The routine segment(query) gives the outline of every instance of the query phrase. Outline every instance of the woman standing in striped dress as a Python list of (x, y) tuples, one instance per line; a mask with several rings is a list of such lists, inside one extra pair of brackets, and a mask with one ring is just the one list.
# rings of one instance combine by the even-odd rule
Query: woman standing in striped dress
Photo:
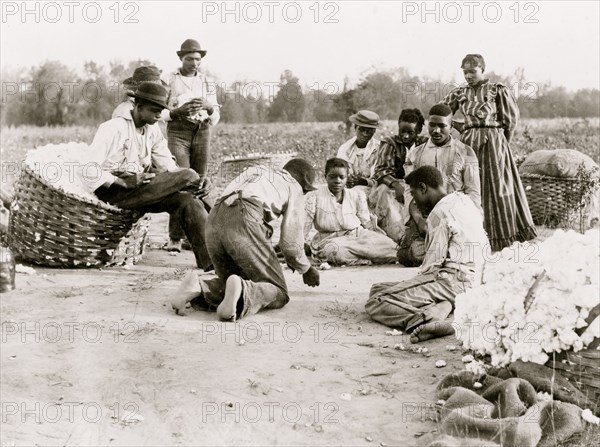
[(523, 242), (535, 238), (537, 234), (528, 205), (526, 197), (509, 144), (514, 129), (519, 119), (519, 111), (515, 98), (506, 86), (484, 79), (485, 63), (483, 57), (478, 54), (467, 54), (461, 65), (467, 84), (451, 91), (443, 100), (455, 112), (460, 108), (465, 118), (464, 128), (461, 135), (461, 141), (472, 148), (476, 153), (480, 167), (481, 185), (481, 198), (484, 211), (484, 223), (493, 251), (499, 251), (517, 241)]

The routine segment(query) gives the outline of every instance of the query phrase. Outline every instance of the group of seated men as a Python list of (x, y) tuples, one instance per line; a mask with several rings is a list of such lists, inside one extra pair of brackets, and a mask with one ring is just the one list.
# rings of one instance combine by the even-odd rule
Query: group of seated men
[(328, 186), (319, 189), (314, 185), (316, 174), (310, 163), (300, 158), (291, 159), (280, 171), (264, 165), (242, 174), (228, 185), (212, 207), (202, 201), (200, 178), (194, 170), (178, 166), (157, 123), (167, 106), (168, 90), (158, 83), (143, 82), (129, 95), (134, 99), (131, 109), (100, 125), (89, 151), (89, 159), (100, 166), (102, 175), (84, 179), (90, 189), (102, 200), (122, 208), (151, 213), (166, 212), (179, 223), (192, 247), (198, 267), (206, 271), (214, 270), (215, 278), (188, 276), (172, 303), (175, 312), (182, 313), (188, 304), (197, 309), (216, 310), (222, 320), (233, 321), (261, 310), (282, 308), (290, 299), (281, 264), (270, 240), (273, 230), (270, 223), (281, 216), (279, 248), (288, 267), (302, 274), (305, 285), (312, 287), (320, 285), (320, 273), (311, 263), (305, 249), (307, 204), (305, 194), (329, 201), (333, 213), (362, 205), (363, 219), (356, 221), (377, 233), (382, 246), (384, 237), (396, 244), (406, 238), (404, 219), (410, 215), (418, 233), (425, 234), (421, 272), (412, 280), (376, 284), (372, 286), (366, 309), (375, 321), (413, 333), (413, 342), (450, 332), (441, 324), (453, 310), (454, 297), (475, 282), (486, 240), (480, 206), (477, 161), (471, 150), (450, 136), (451, 112), (445, 105), (433, 106), (429, 118), (430, 141), (424, 143), (417, 138), (423, 124), (413, 111), (401, 114), (398, 135), (385, 140), (374, 150), (373, 135), (380, 118), (372, 112), (361, 111), (351, 117), (358, 137), (342, 145), (336, 158), (328, 161)]

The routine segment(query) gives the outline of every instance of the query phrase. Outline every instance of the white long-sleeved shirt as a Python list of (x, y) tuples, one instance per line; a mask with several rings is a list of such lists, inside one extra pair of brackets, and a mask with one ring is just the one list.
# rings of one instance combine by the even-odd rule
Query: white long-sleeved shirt
[(353, 230), (361, 226), (368, 228), (371, 223), (369, 211), (366, 198), (362, 191), (358, 191), (353, 189), (344, 189), (344, 194), (342, 203), (338, 203), (334, 195), (332, 194), (327, 185), (323, 185), (316, 190), (310, 192), (305, 196), (306, 208), (306, 215), (304, 231), (306, 239), (313, 225), (319, 233), (332, 233), (340, 231)]
[(421, 273), (429, 273), (444, 266), (458, 269), (475, 280), (480, 279), (480, 274), (484, 261), (484, 250), (488, 249), (489, 242), (483, 226), (483, 218), (480, 211), (468, 196), (460, 192), (455, 192), (447, 195), (438, 202), (430, 213), (427, 219), (426, 254), (421, 267)]
[(143, 173), (153, 166), (159, 171), (172, 171), (178, 169), (176, 162), (168, 148), (166, 140), (157, 124), (145, 125), (139, 129), (136, 129), (132, 116), (127, 113), (105, 122), (100, 125), (91, 144), (87, 153), (82, 155), (81, 165), (79, 170), (79, 174), (85, 189), (89, 192), (94, 192), (99, 186), (109, 186), (115, 181), (116, 177), (113, 172)]
[[(220, 113), (216, 93), (216, 84), (199, 71), (193, 76), (183, 76), (179, 68), (177, 70), (169, 74), (165, 81), (168, 85), (170, 89), (169, 109), (173, 109), (179, 107), (192, 99), (198, 98), (202, 98), (213, 104), (213, 114), (209, 116), (205, 111), (193, 117), (186, 117), (187, 120), (197, 123), (205, 121), (214, 126), (220, 121)], [(167, 122), (172, 120), (169, 110), (165, 109), (162, 113), (161, 118)]]
[(265, 220), (269, 222), (283, 215), (279, 244), (287, 264), (292, 268), (302, 274), (309, 270), (311, 265), (304, 251), (304, 230), (305, 205), (304, 196), (301, 185), (286, 171), (278, 170), (265, 166), (254, 166), (246, 169), (226, 187), (222, 194), (222, 198), (236, 191), (242, 191), (242, 197), (255, 198), (262, 202)]

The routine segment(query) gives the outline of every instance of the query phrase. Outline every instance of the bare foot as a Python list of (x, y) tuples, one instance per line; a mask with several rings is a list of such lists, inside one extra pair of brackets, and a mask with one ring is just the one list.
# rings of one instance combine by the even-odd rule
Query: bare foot
[(217, 313), (220, 319), (228, 321), (235, 321), (237, 316), (237, 305), (243, 290), (241, 278), (237, 275), (231, 275), (226, 282), (224, 299), (219, 305), (217, 309)]
[(176, 240), (170, 239), (167, 245), (163, 248), (167, 251), (172, 252), (176, 252), (178, 253), (182, 251), (182, 241), (180, 240)]
[(416, 327), (411, 335), (410, 339), (411, 343), (416, 343), (430, 339), (452, 335), (454, 335), (455, 331), (451, 323), (446, 321), (432, 321)]
[(189, 302), (200, 295), (202, 292), (197, 275), (194, 271), (190, 271), (182, 281), (171, 302), (172, 309), (174, 310), (177, 315), (184, 315), (184, 310)]

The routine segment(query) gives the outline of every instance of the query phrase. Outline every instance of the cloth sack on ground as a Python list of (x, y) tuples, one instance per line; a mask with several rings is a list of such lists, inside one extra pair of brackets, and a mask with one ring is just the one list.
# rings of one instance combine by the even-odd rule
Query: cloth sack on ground
[(544, 150), (546, 149), (533, 152), (528, 155), (519, 168), (520, 174), (533, 174), (564, 178), (572, 178), (577, 176), (579, 166), (583, 163), (584, 169), (588, 170), (598, 168), (598, 166), (591, 157), (576, 150), (568, 149), (564, 149)]
[(502, 379), (508, 379), (514, 377), (524, 379), (531, 383), (537, 391), (547, 393), (553, 395), (556, 400), (562, 401), (574, 404), (584, 408), (591, 407), (593, 403), (589, 402), (584, 394), (562, 376), (558, 373), (554, 373), (553, 369), (546, 366), (537, 364), (530, 362), (517, 361), (512, 363), (506, 368), (499, 370), (497, 376)]
[[(496, 445), (522, 447), (549, 447), (560, 443), (584, 429), (581, 420), (581, 408), (572, 404), (555, 400), (545, 401), (539, 400), (534, 387), (528, 380), (514, 377), (504, 380), (491, 376), (479, 376), (466, 372), (447, 376), (438, 386), (438, 397), (446, 400), (440, 411), (440, 427), (439, 434), (427, 442), (428, 447), (440, 446), (475, 445)], [(482, 385), (477, 391), (473, 390), (475, 382)]]

